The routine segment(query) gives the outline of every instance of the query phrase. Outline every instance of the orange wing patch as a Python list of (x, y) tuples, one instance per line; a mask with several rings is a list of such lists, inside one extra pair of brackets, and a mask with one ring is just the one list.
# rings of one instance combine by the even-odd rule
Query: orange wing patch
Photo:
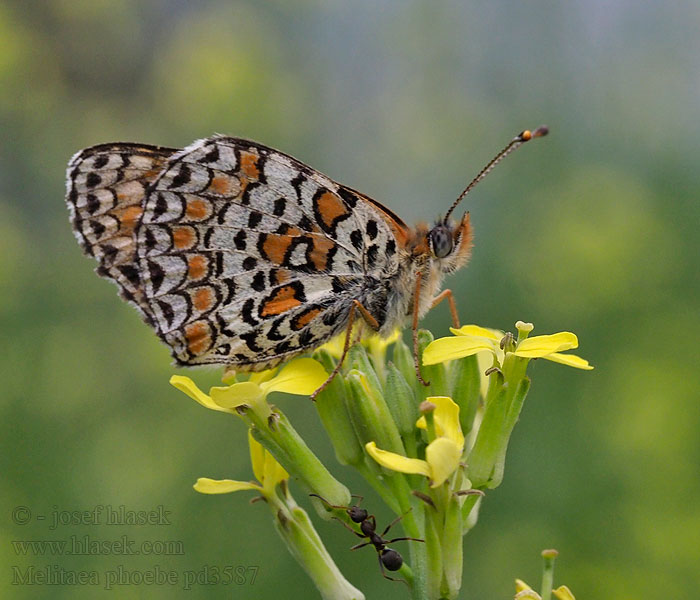
[(186, 214), (189, 219), (195, 221), (203, 220), (209, 216), (211, 208), (211, 204), (201, 199), (201, 198), (192, 197), (188, 199), (186, 206)]
[(189, 226), (180, 226), (178, 227), (173, 227), (172, 232), (173, 244), (176, 249), (181, 250), (191, 249), (197, 243), (197, 236), (194, 229)]
[(324, 236), (313, 235), (312, 238), (312, 248), (309, 254), (309, 257), (315, 268), (319, 271), (325, 271), (328, 265), (329, 252), (336, 247), (336, 243)]
[(337, 220), (347, 217), (350, 214), (346, 206), (340, 198), (331, 192), (327, 191), (314, 198), (313, 202), (314, 206), (314, 210), (321, 223), (329, 230), (333, 228)]
[(262, 245), (262, 253), (272, 264), (282, 265), (288, 250), (293, 240), (293, 236), (284, 234), (268, 234), (265, 239)]
[(114, 211), (115, 216), (117, 216), (120, 221), (119, 235), (131, 236), (143, 212), (143, 208), (138, 205), (132, 205), (124, 208), (121, 212), (117, 210)]
[(242, 190), (242, 185), (240, 180), (234, 176), (218, 175), (213, 177), (208, 187), (209, 191), (217, 195), (224, 196), (238, 196)]
[(274, 316), (279, 315), (301, 305), (303, 301), (303, 288), (299, 288), (299, 284), (289, 284), (276, 289), (270, 296), (261, 303), (260, 308), (260, 313), (262, 317)]
[(300, 330), (311, 322), (316, 316), (322, 312), (322, 309), (318, 308), (312, 308), (299, 315), (293, 319), (290, 325), (292, 329), (296, 331)]
[(259, 179), (258, 155), (250, 152), (242, 151), (240, 154), (240, 170), (248, 179), (255, 180)]
[(198, 280), (204, 277), (208, 271), (208, 260), (204, 255), (196, 254), (197, 255), (190, 256), (188, 260), (188, 278), (192, 280)]
[(209, 324), (205, 321), (197, 321), (190, 324), (185, 327), (185, 337), (188, 349), (190, 353), (196, 356), (204, 353), (211, 347), (212, 343), (211, 333)]
[(193, 295), (193, 306), (200, 312), (206, 312), (214, 306), (215, 302), (215, 295), (210, 287), (201, 287), (196, 290)]

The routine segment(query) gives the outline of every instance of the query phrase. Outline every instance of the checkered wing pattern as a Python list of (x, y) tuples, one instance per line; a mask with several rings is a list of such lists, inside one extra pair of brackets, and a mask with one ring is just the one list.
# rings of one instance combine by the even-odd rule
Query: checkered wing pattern
[[(75, 157), (69, 170), (69, 202), (73, 207), (73, 221), (82, 246), (101, 261), (99, 273), (116, 281), (127, 298), (135, 302), (182, 365), (227, 364), (240, 369), (257, 370), (273, 366), (282, 360), (316, 347), (344, 329), (353, 299), (370, 305), (378, 299), (370, 297), (399, 269), (397, 238), (406, 226), (369, 199), (333, 181), (283, 153), (246, 140), (219, 136), (199, 141), (179, 152), (152, 148), (149, 166), (143, 157), (149, 153), (141, 146), (112, 146), (113, 152), (89, 149)], [(88, 235), (88, 195), (97, 193), (113, 199), (103, 212), (111, 217), (119, 213), (112, 238)], [(112, 168), (125, 153), (123, 148), (139, 149), (143, 169), (132, 177)], [(120, 187), (129, 183), (129, 192), (120, 204)], [(117, 250), (104, 249), (111, 243)]]
[(135, 233), (142, 215), (149, 186), (157, 178), (168, 158), (178, 151), (173, 149), (125, 143), (115, 143), (90, 147), (76, 154), (69, 163), (67, 171), (67, 202), (75, 235), (85, 253), (96, 258), (99, 263), (96, 273), (117, 283), (123, 298), (133, 303), (148, 323), (153, 323), (152, 312), (144, 294), (136, 261), (136, 242)]

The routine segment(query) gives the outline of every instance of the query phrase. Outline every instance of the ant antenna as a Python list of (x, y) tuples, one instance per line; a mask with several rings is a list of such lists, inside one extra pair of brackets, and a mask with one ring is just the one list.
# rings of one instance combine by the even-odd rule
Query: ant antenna
[(464, 197), (504, 158), (524, 143), (534, 138), (546, 136), (549, 130), (547, 126), (539, 126), (535, 131), (526, 130), (520, 133), (491, 160), (468, 185), (455, 201), (446, 213), (443, 223), (447, 223), (448, 218)]

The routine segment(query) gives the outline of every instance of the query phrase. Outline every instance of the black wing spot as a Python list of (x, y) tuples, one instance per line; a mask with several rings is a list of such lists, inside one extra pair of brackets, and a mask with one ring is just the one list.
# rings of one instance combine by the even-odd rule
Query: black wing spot
[(367, 263), (369, 268), (372, 268), (376, 264), (379, 248), (376, 244), (372, 244), (367, 251)]
[(312, 221), (305, 215), (303, 215), (299, 221), (298, 224), (299, 228), (306, 231), (312, 231), (313, 227)]
[(242, 251), (246, 249), (246, 243), (247, 233), (245, 229), (240, 229), (234, 238), (234, 242), (237, 250), (241, 250)]
[(388, 241), (385, 248), (385, 252), (388, 257), (393, 256), (396, 252), (396, 243), (394, 239)]
[(153, 215), (154, 219), (158, 219), (167, 211), (168, 207), (167, 201), (165, 199), (162, 194), (157, 194), (156, 201), (153, 211)]
[(128, 265), (122, 265), (118, 267), (119, 270), (129, 282), (129, 283), (135, 287), (138, 287), (140, 284), (140, 278), (138, 269), (133, 265), (126, 264)]
[(353, 230), (350, 235), (350, 239), (352, 244), (355, 249), (360, 250), (363, 245), (363, 238), (362, 234), (360, 230)]
[(89, 188), (94, 188), (100, 184), (102, 180), (101, 176), (94, 172), (89, 172), (86, 178), (86, 186)]
[(148, 269), (152, 287), (153, 293), (155, 295), (159, 289), (163, 282), (165, 278), (165, 273), (162, 267), (158, 263), (154, 262), (148, 262)]
[(337, 192), (338, 194), (350, 208), (354, 208), (357, 203), (357, 196), (346, 188), (340, 186)]
[(244, 340), (251, 351), (257, 353), (261, 352), (263, 350), (257, 343), (257, 334), (255, 331), (251, 331), (240, 335), (240, 338)]
[(96, 238), (99, 239), (105, 231), (105, 226), (101, 222), (94, 220), (96, 221), (89, 221), (90, 226)]
[(378, 233), (378, 223), (374, 220), (370, 219), (367, 223), (366, 228), (367, 235), (369, 236), (370, 240), (374, 240)]
[(167, 302), (162, 301), (158, 301), (158, 305), (161, 310), (163, 316), (167, 322), (168, 326), (172, 324), (175, 315), (172, 306)]
[(103, 167), (108, 163), (109, 159), (108, 155), (104, 154), (99, 156), (95, 159), (93, 164), (93, 168), (97, 169), (101, 169)]
[(273, 213), (276, 216), (280, 216), (284, 215), (286, 207), (286, 201), (284, 198), (280, 198), (276, 200), (275, 199)]
[(262, 214), (256, 211), (252, 211), (249, 216), (248, 223), (248, 227), (252, 229), (256, 228), (262, 220)]
[(256, 266), (258, 261), (254, 258), (249, 256), (245, 259), (244, 260), (242, 264), (244, 270), (248, 271), (253, 270)]
[(309, 346), (314, 340), (314, 336), (312, 332), (309, 328), (305, 328), (298, 337), (300, 346)]
[(93, 193), (88, 193), (86, 199), (86, 208), (89, 214), (94, 214), (99, 209), (100, 203), (97, 197)]
[(180, 168), (177, 174), (173, 179), (169, 187), (170, 189), (182, 186), (188, 183), (191, 179), (191, 170), (185, 163), (181, 163)]
[(253, 326), (258, 326), (258, 321), (252, 316), (252, 312), (255, 304), (254, 299), (250, 298), (244, 303), (241, 311), (241, 315), (244, 322)]
[(255, 275), (252, 281), (251, 286), (255, 291), (260, 292), (266, 289), (265, 276), (265, 272), (259, 270)]
[(213, 144), (212, 148), (202, 159), (203, 162), (210, 163), (218, 161), (220, 156), (219, 151), (218, 145)]

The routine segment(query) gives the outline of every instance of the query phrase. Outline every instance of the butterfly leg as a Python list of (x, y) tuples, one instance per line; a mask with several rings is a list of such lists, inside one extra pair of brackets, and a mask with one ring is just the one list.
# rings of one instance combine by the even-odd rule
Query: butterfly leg
[(460, 328), (460, 323), (455, 300), (454, 295), (450, 289), (446, 289), (436, 296), (432, 303), (431, 308), (435, 307), (441, 302), (446, 299), (448, 300), (453, 326), (455, 328)]
[(350, 309), (343, 350), (340, 358), (336, 366), (322, 385), (310, 395), (311, 401), (315, 401), (316, 396), (328, 386), (340, 371), (350, 347), (350, 343), (352, 338), (352, 329), (355, 319), (355, 313), (358, 311), (367, 324), (375, 331), (379, 330), (379, 325), (377, 321), (359, 301), (354, 300)]
[(418, 381), (423, 385), (427, 387), (430, 384), (424, 380), (420, 371), (420, 362), (418, 354), (418, 339), (417, 335), (419, 314), (419, 304), (423, 273), (419, 272), (416, 278), (416, 285), (414, 293), (413, 306), (412, 332), (413, 352), (414, 366)]

